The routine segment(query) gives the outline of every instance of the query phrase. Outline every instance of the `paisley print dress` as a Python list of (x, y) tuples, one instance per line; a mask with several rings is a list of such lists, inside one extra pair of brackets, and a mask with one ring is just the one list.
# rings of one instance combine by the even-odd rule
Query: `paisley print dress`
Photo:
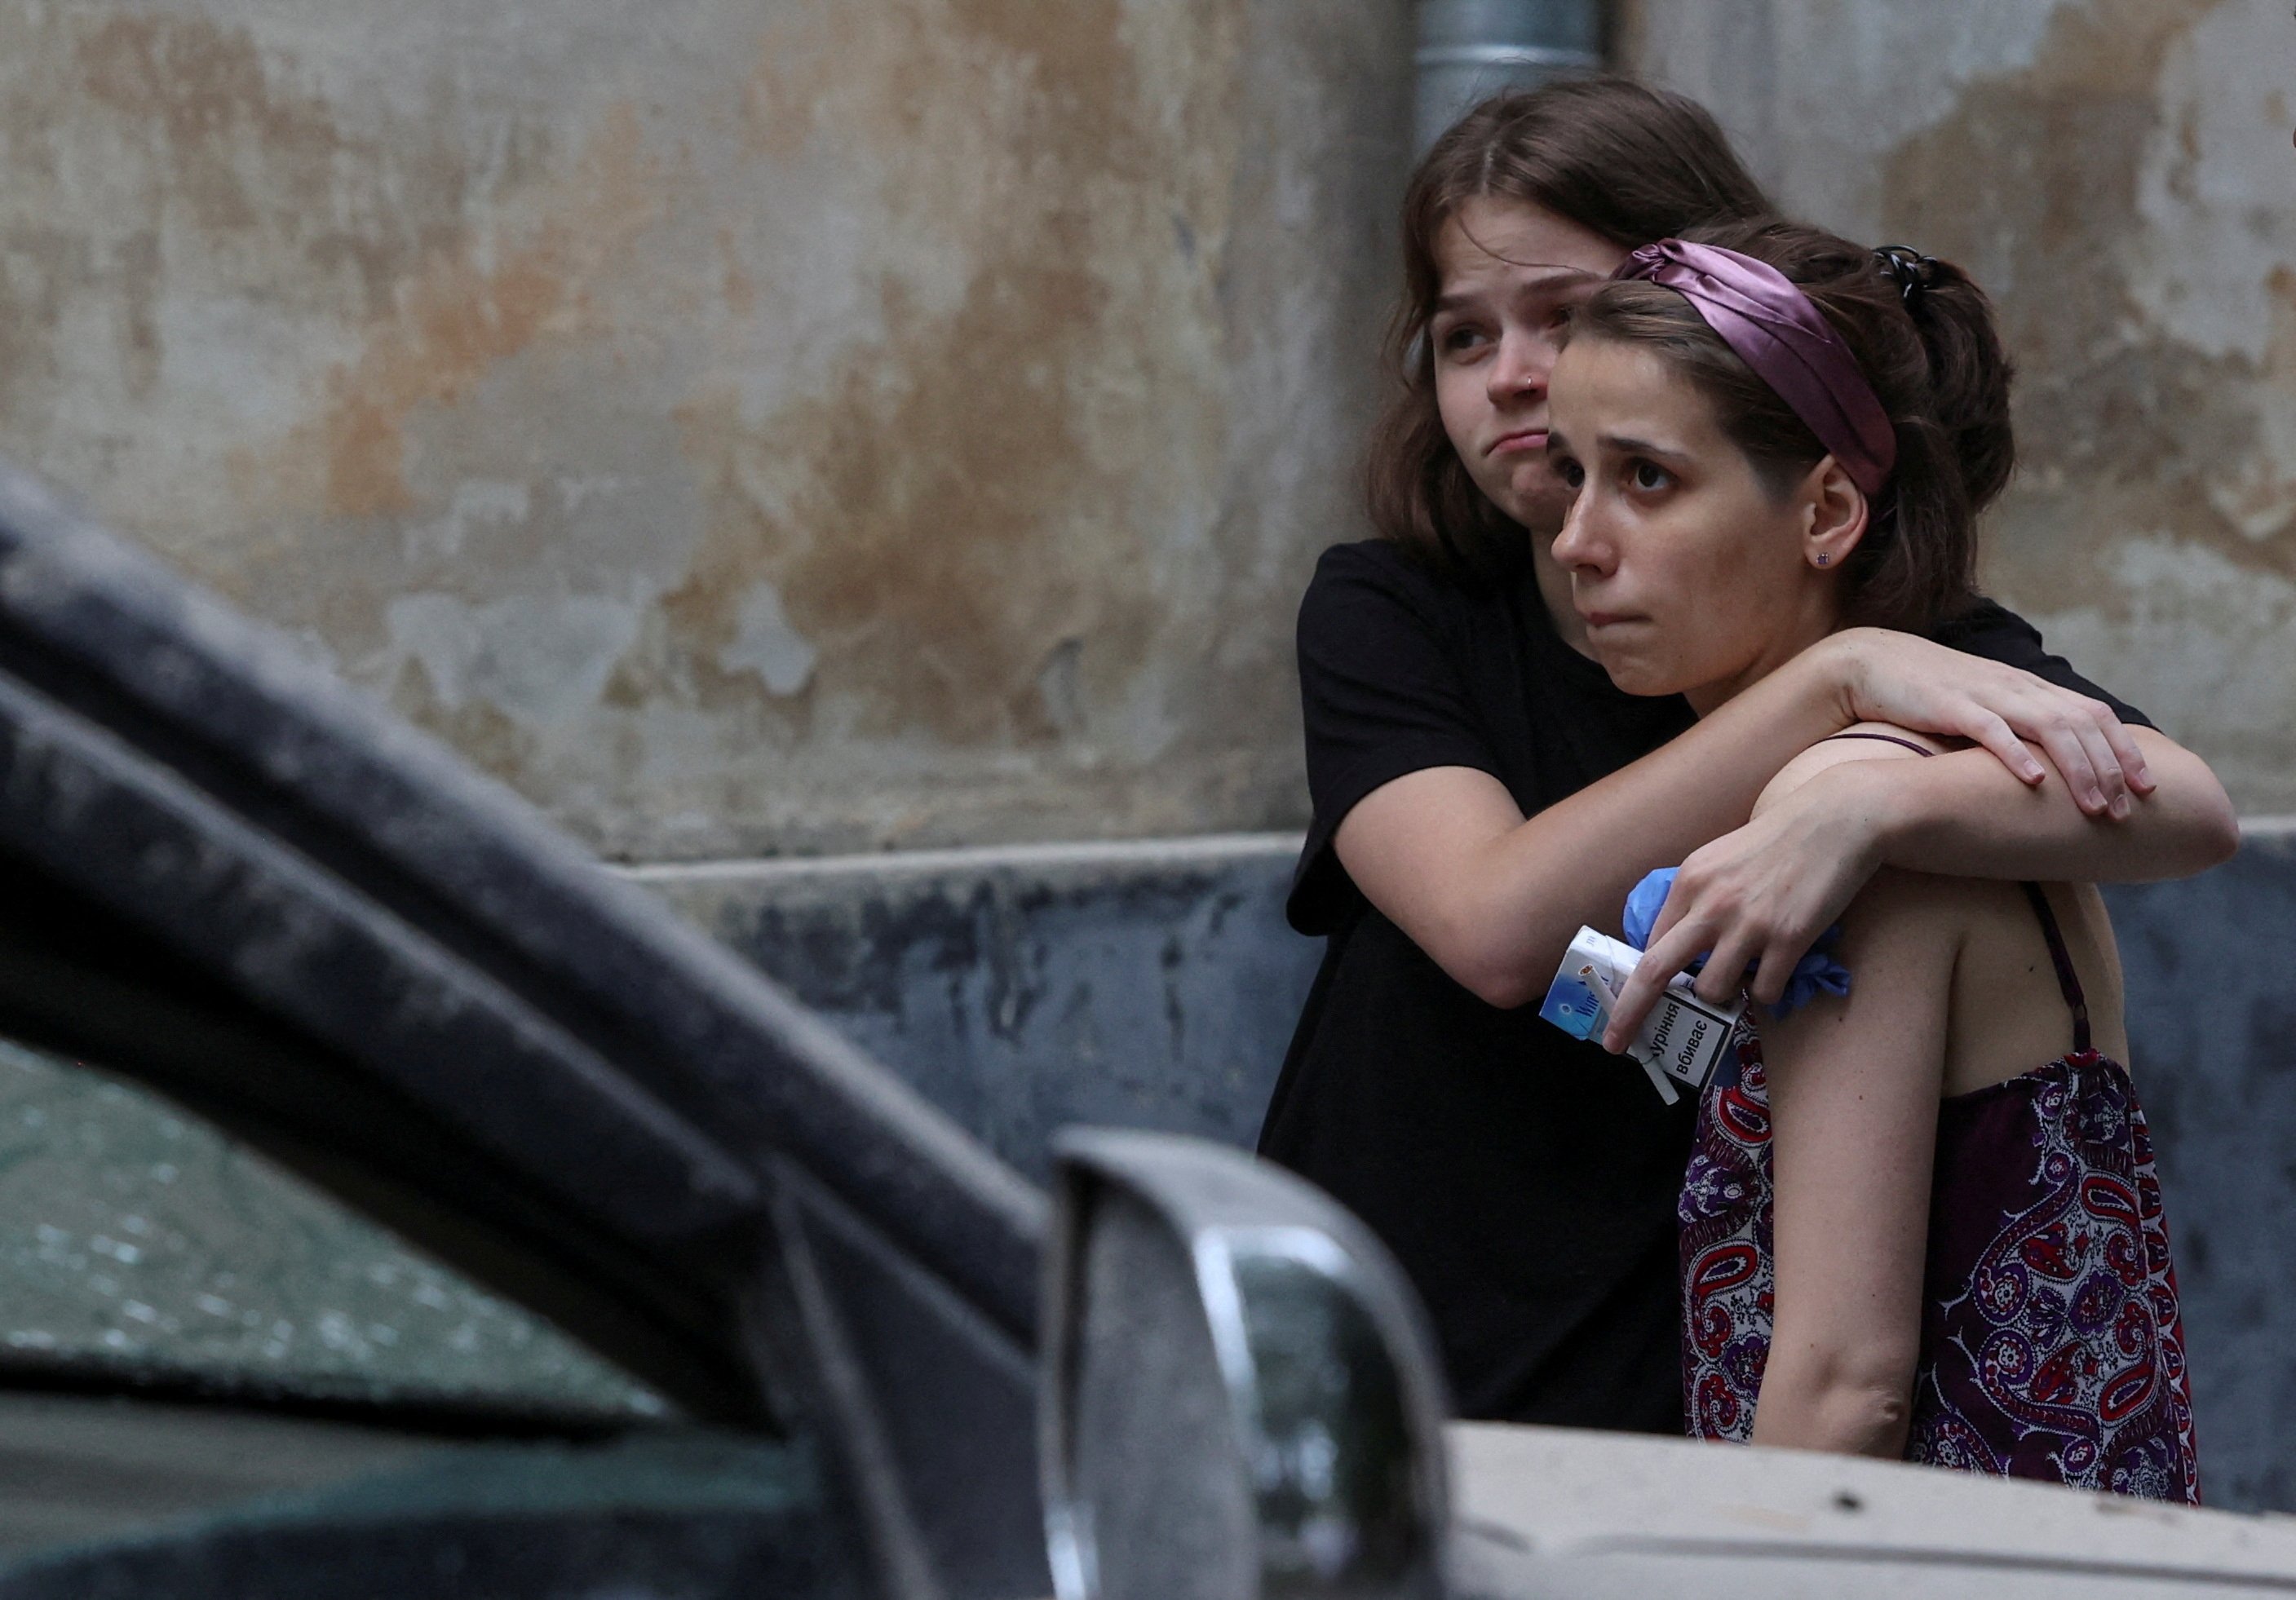
[[(2200, 1501), (2193, 1420), (2175, 1275), (2148, 1128), (2126, 1069), (2092, 1048), (2085, 1003), (2054, 916), (2038, 886), (2028, 885), (2075, 1021), (2075, 1050), (2021, 1076), (1941, 1102), (1930, 1221), (1920, 1351), (1912, 1400), (1908, 1458), (1933, 1465), (2197, 1505)], [(1706, 1089), (1679, 1210), (1685, 1316), (1685, 1412), (1693, 1436), (1743, 1441), (1750, 1436), (1775, 1316), (1769, 1119), (1759, 1038), (1742, 1022), (1734, 1054)]]

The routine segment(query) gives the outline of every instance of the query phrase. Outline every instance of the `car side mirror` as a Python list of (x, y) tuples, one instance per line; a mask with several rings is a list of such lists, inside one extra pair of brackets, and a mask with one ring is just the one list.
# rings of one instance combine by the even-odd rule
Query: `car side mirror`
[(1222, 1146), (1169, 1136), (1079, 1128), (1055, 1139), (1054, 1218), (1046, 1261), (1038, 1411), (1049, 1555), (1059, 1600), (1441, 1600), (1447, 1505), (1440, 1428), (1447, 1409), (1431, 1334), (1399, 1268), (1364, 1226), (1319, 1191), (1290, 1174)]

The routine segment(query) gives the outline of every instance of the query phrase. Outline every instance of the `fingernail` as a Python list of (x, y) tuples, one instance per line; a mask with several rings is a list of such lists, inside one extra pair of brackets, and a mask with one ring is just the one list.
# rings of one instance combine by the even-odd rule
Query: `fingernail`
[(2087, 805), (2092, 810), (2106, 808), (2107, 804), (2106, 798), (2101, 789), (2092, 789), (2088, 792)]
[(2132, 810), (2131, 802), (2127, 795), (2122, 795), (2115, 798), (2112, 804), (2112, 815), (2116, 819), (2126, 819)]

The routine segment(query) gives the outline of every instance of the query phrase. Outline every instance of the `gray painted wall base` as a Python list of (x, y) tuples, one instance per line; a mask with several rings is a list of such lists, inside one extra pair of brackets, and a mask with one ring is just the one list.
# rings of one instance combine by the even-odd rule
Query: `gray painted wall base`
[(2296, 1510), (2296, 829), (2255, 830), (2234, 863), (2187, 882), (2121, 887), (2109, 894), (2126, 975), (2133, 1065), (2155, 1137), (2188, 1332), (2204, 1496), (2211, 1505)]
[[(1297, 840), (1276, 834), (1194, 840), (637, 869), (635, 874), (772, 973), (1023, 1170), (1042, 1177), (1050, 1132), (1068, 1121), (1147, 1126), (1250, 1145), (1322, 948), (1287, 931), (1281, 915)], [(2133, 1056), (2158, 1145), (2186, 1313), (2206, 1496), (2217, 1506), (2296, 1509), (2296, 828), (2257, 829), (2233, 864), (2190, 882), (2114, 889), (2110, 895), (2126, 968)]]
[(1096, 1123), (1189, 1133), (1250, 1145), (1323, 946), (1289, 932), (1281, 912), (1299, 841), (1276, 834), (1110, 846), (1047, 846), (634, 870), (633, 874), (781, 981), (1024, 1172), (1046, 1179), (1050, 1134), (1067, 1123)]

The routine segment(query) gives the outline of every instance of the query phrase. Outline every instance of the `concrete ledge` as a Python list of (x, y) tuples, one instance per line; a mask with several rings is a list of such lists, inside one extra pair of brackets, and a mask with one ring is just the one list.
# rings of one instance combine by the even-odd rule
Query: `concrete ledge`
[(1045, 1177), (1050, 1133), (1074, 1121), (1194, 1133), (1242, 1145), (1251, 1143), (1322, 948), (1290, 933), (1281, 916), (1299, 837), (1254, 834), (1108, 844), (1054, 845), (629, 869), (633, 876), (757, 963), (1025, 1172)]
[(1293, 833), (1253, 833), (1135, 841), (1065, 841), (822, 857), (643, 865), (619, 869), (635, 881), (670, 888), (686, 882), (762, 885), (977, 876), (1008, 872), (1119, 874), (1176, 867), (1185, 871), (1223, 861), (1280, 862), (1288, 869), (1304, 843), (1304, 835)]

